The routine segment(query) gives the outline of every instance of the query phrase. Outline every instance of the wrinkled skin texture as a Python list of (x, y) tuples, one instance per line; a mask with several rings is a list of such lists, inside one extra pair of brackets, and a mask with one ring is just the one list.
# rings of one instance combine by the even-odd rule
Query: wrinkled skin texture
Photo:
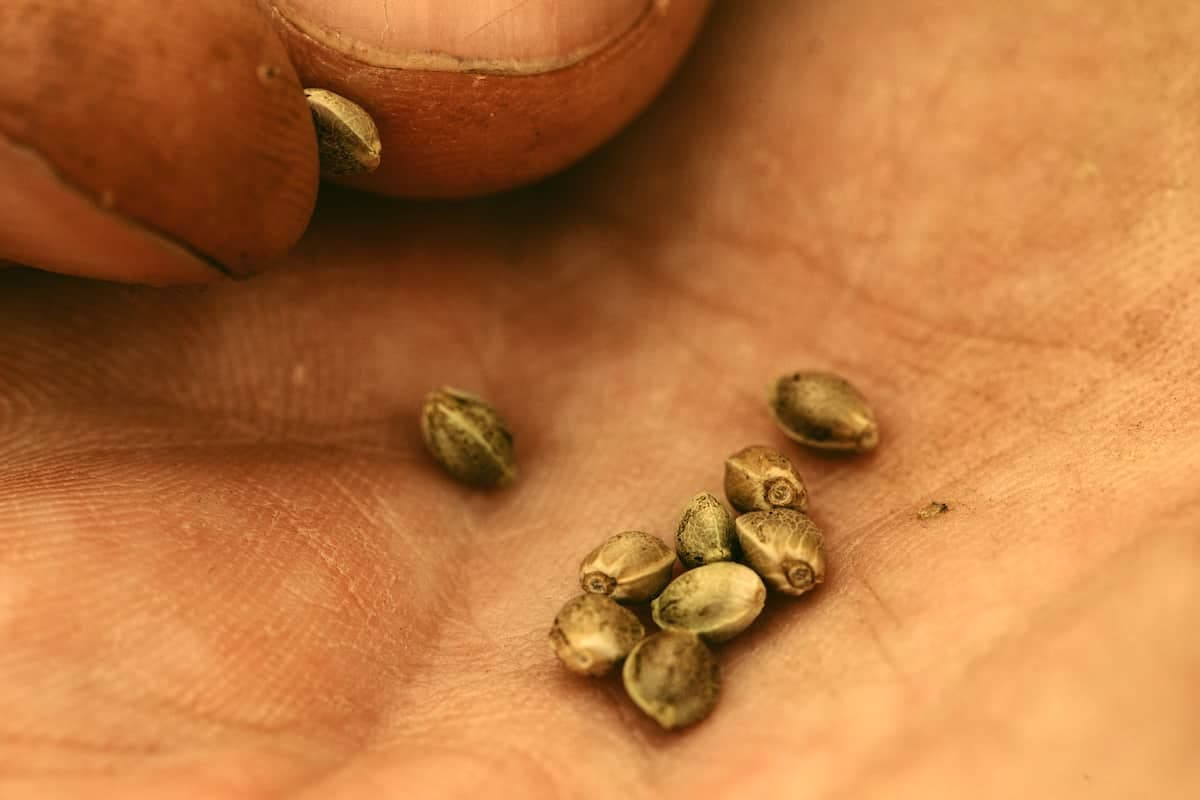
[[(1195, 797), (1200, 789), (1196, 616), (1200, 611), (1200, 464), (1196, 156), (1198, 14), (1183, 3), (837, 3), (725, 3), (655, 110), (592, 160), (537, 189), (481, 203), (430, 207), (327, 193), (313, 229), (286, 267), (248, 282), (172, 291), (119, 288), (24, 271), (0, 272), (0, 795), (7, 797), (527, 797), (766, 797), (803, 791), (805, 798), (1052, 797)], [(723, 456), (754, 440), (777, 444), (798, 459), (827, 539), (830, 573), (818, 592), (790, 603), (775, 597), (754, 628), (720, 649), (725, 693), (710, 720), (683, 734), (662, 735), (609, 684), (566, 675), (545, 642), (555, 612), (575, 591), (577, 560), (608, 533), (637, 527), (669, 535), (688, 496), (719, 487)], [(513, 424), (523, 477), (510, 491), (481, 495), (451, 484), (422, 452), (415, 418), (424, 392), (443, 383), (478, 388)], [(882, 437), (876, 454), (855, 460), (808, 456), (780, 437), (765, 411), (765, 383), (783, 370), (828, 367), (852, 378), (877, 408)], [(931, 499), (949, 503), (948, 514), (917, 520)]]

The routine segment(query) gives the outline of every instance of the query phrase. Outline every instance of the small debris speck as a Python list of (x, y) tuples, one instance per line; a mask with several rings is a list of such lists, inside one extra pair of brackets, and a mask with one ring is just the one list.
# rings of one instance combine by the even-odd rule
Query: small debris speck
[(256, 73), (259, 80), (263, 85), (269, 85), (282, 74), (280, 68), (272, 64), (261, 64), (256, 68)]
[(943, 502), (934, 501), (918, 511), (916, 515), (918, 519), (924, 520), (947, 513), (950, 509), (949, 505)]

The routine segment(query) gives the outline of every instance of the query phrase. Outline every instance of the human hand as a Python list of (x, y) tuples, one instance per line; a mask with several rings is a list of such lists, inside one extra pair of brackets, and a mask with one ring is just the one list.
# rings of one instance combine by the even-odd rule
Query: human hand
[[(1196, 795), (1197, 545), (1197, 279), (1192, 265), (1195, 80), (1191, 49), (1200, 16), (1084, 4), (911, 3), (723, 3), (663, 100), (615, 143), (570, 172), (531, 189), (481, 202), (427, 205), (332, 192), (295, 255), (255, 280), (162, 293), (15, 270), (0, 276), (0, 642), (0, 796), (27, 797), (573, 797), (1188, 797)], [(720, 648), (724, 693), (712, 717), (693, 729), (664, 735), (635, 711), (616, 685), (565, 675), (545, 640), (554, 611), (574, 593), (577, 560), (607, 533), (632, 526), (668, 536), (687, 496), (718, 487), (723, 456), (755, 440), (783, 445), (805, 474), (828, 545), (828, 582), (799, 601), (776, 598), (753, 628)], [(423, 453), (414, 421), (423, 392), (441, 382), (476, 388), (504, 412), (515, 432), (522, 480), (501, 493), (472, 493), (448, 481)], [(834, 367), (865, 390), (880, 417), (881, 446), (863, 460), (816, 459), (784, 443), (767, 418), (762, 395), (769, 377), (800, 366)], [(932, 499), (949, 502), (950, 513), (920, 522), (914, 513)]]

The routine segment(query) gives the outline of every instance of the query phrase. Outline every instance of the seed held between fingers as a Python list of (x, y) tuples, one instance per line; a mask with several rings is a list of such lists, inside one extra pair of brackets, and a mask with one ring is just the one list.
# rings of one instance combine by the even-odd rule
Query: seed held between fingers
[(359, 105), (340, 95), (324, 89), (305, 89), (304, 93), (311, 109), (317, 136), (321, 173), (328, 177), (346, 177), (371, 173), (378, 167), (381, 159), (381, 144), (377, 127), (370, 115)]

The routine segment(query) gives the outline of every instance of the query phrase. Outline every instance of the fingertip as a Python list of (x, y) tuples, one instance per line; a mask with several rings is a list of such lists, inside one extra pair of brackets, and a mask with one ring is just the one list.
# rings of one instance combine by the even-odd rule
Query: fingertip
[(12, 53), (10, 73), (0, 85), (0, 153), (7, 185), (0, 187), (0, 257), (49, 269), (115, 280), (166, 283), (195, 282), (251, 273), (273, 262), (300, 238), (312, 213), (317, 189), (317, 157), (311, 112), (281, 42), (252, 0), (219, 4), (173, 4), (169, 13), (148, 0), (130, 0), (116, 16), (105, 0), (85, 0), (49, 5), (31, 0), (15, 0), (0, 11), (0, 38)]
[(0, 184), (0, 258), (61, 273), (83, 277), (157, 285), (202, 283), (226, 276), (228, 269), (104, 208), (105, 199), (97, 203), (66, 183), (37, 155), (0, 137), (0, 173), (6, 176)]

